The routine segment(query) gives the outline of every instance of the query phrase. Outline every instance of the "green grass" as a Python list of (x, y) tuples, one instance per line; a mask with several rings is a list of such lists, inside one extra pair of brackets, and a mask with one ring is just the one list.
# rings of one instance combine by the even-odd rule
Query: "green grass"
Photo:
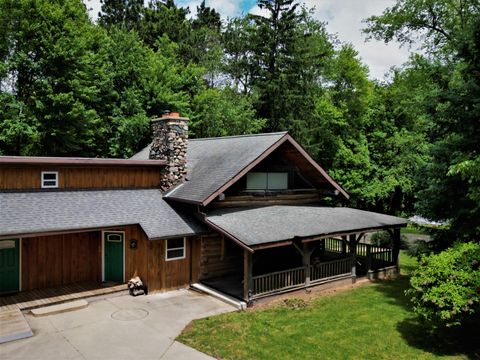
[(428, 235), (428, 232), (427, 232), (425, 227), (412, 225), (413, 224), (408, 224), (407, 226), (401, 229), (401, 233), (404, 234), (425, 235), (423, 234)]
[[(177, 339), (183, 343), (218, 358), (229, 359), (407, 359), (425, 359), (448, 358), (459, 359), (476, 358), (475, 345), (480, 343), (477, 331), (470, 333), (449, 332), (432, 333), (427, 325), (420, 323), (411, 311), (409, 301), (404, 295), (404, 291), (408, 286), (408, 276), (403, 275), (400, 279), (369, 284), (327, 296), (318, 297), (311, 300), (305, 308), (293, 309), (282, 304), (273, 307), (226, 314), (194, 321)], [(408, 274), (416, 267), (415, 259), (401, 253), (402, 273)]]

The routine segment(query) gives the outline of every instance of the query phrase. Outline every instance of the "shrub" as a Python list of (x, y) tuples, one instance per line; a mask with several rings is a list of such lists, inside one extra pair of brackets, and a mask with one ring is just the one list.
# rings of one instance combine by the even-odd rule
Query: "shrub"
[(410, 281), (412, 288), (406, 291), (414, 305), (414, 311), (423, 318), (437, 325), (449, 327), (459, 325), (478, 316), (480, 311), (480, 244), (474, 243), (460, 243), (438, 254), (427, 256), (422, 256), (419, 266), (414, 272)]

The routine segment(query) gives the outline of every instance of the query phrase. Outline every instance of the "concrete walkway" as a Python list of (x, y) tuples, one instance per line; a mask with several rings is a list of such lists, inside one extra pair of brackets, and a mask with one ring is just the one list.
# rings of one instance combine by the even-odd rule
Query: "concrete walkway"
[(87, 308), (70, 312), (42, 317), (35, 317), (30, 314), (24, 315), (34, 333), (33, 337), (0, 345), (0, 359), (153, 359), (211, 359), (210, 357), (173, 340), (191, 320), (237, 310), (235, 308), (209, 296), (186, 290), (180, 290), (162, 294), (134, 297), (124, 295), (90, 302)]

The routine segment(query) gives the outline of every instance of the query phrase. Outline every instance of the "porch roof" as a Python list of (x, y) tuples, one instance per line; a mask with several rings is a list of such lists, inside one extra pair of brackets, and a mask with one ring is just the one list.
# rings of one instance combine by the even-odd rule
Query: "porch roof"
[(205, 217), (205, 222), (232, 239), (240, 242), (250, 248), (260, 247), (271, 244), (291, 241), (296, 238), (323, 237), (378, 230), (405, 226), (408, 222), (402, 218), (344, 207), (298, 206), (278, 206), (221, 209), (210, 212)]
[(80, 231), (91, 229), (109, 228), (137, 224), (142, 227), (149, 239), (157, 239), (178, 236), (187, 236), (206, 231), (206, 227), (192, 217), (178, 211), (164, 200), (160, 191), (155, 189), (140, 190), (53, 191), (0, 193), (0, 237), (32, 236), (41, 233), (56, 233)]

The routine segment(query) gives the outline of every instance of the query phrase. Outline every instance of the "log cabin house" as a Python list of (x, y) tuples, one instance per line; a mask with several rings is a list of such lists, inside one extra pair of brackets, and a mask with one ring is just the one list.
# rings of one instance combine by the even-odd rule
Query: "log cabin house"
[[(275, 294), (340, 282), (354, 282), (357, 276), (398, 273), (400, 228), (406, 225), (405, 219), (350, 208), (325, 206), (325, 198), (344, 205), (350, 196), (307, 153), (287, 132), (188, 140), (188, 119), (172, 114), (152, 120), (153, 142), (130, 159), (116, 159), (0, 156), (0, 293), (7, 293), (47, 288), (81, 282), (124, 283), (135, 275), (140, 276), (151, 292), (188, 287), (200, 283), (250, 303)], [(361, 242), (364, 233), (388, 230), (392, 239), (392, 247), (382, 248)]]

